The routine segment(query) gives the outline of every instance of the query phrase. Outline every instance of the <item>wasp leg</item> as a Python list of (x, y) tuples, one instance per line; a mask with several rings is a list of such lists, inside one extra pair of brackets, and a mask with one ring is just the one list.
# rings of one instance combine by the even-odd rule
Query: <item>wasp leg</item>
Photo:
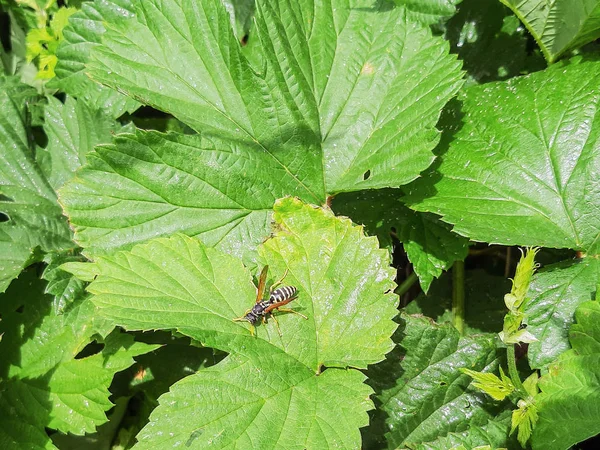
[(248, 309), (244, 314), (243, 316), (236, 318), (232, 319), (232, 321), (237, 322), (243, 321), (247, 321), (250, 323), (250, 332), (252, 336), (255, 336), (255, 328), (253, 324), (249, 322), (247, 318), (246, 320), (246, 316), (251, 310), (252, 309)]
[(280, 337), (282, 337), (282, 333), (280, 329), (280, 327), (278, 321), (274, 315), (270, 316), (272, 317), (276, 325), (277, 330)]
[(282, 277), (272, 285), (271, 286), (269, 290), (271, 292), (279, 285), (281, 284), (286, 277), (288, 273), (289, 269), (286, 269)]
[(243, 316), (237, 318), (231, 319), (235, 322), (236, 321), (247, 321), (246, 316), (251, 310), (252, 309), (248, 309), (244, 314)]
[(277, 308), (278, 311), (285, 312), (293, 313), (300, 316), (306, 320), (308, 320), (308, 317), (292, 309), (284, 308)]

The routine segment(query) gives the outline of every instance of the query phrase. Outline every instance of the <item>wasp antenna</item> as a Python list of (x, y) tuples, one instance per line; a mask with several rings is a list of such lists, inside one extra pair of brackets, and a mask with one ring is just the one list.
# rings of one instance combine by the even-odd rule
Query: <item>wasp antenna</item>
[(270, 291), (272, 292), (276, 286), (280, 285), (286, 277), (289, 271), (290, 270), (286, 268), (286, 269), (282, 277), (271, 286)]

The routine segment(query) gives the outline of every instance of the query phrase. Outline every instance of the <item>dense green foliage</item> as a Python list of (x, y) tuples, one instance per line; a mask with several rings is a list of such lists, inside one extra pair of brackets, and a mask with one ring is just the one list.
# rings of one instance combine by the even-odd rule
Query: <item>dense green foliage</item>
[[(600, 284), (600, 99), (600, 0), (336, 0), (329, 2), (278, 0), (0, 0), (1, 37), (0, 123), (0, 449), (243, 448), (271, 449), (380, 448), (443, 449), (502, 448), (567, 449), (600, 433), (600, 307), (595, 295)], [(258, 275), (266, 265), (266, 300), (278, 279), (297, 289), (297, 297), (254, 325), (240, 320), (257, 301)], [(529, 247), (522, 255), (513, 246)]]

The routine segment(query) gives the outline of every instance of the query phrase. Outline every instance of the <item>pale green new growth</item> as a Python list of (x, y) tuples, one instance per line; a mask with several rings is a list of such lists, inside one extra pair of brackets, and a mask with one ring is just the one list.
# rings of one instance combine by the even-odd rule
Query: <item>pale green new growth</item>
[(535, 262), (535, 255), (539, 252), (540, 248), (528, 248), (524, 254), (523, 251), (521, 257), (518, 262), (511, 292), (505, 296), (506, 305), (510, 312), (516, 312), (520, 310), (528, 292), (531, 280), (535, 270), (538, 266)]
[(523, 386), (528, 394), (532, 397), (535, 397), (538, 393), (538, 388), (537, 386), (539, 378), (537, 371), (535, 371), (523, 382)]
[(496, 400), (501, 401), (503, 400), (515, 390), (514, 386), (509, 378), (504, 373), (501, 366), (500, 369), (500, 379), (494, 373), (485, 373), (473, 371), (465, 368), (460, 369), (462, 372), (468, 374), (476, 381), (472, 384), (486, 393)]
[(532, 431), (536, 424), (538, 419), (538, 409), (536, 405), (533, 401), (523, 400), (519, 400), (517, 409), (513, 411), (511, 423), (511, 434), (517, 429), (517, 437), (520, 444), (525, 447), (532, 434)]
[(500, 339), (507, 345), (517, 344), (521, 342), (526, 343), (537, 341), (537, 338), (526, 329), (523, 325), (527, 325), (526, 316), (523, 310), (532, 277), (537, 266), (535, 262), (535, 256), (539, 250), (538, 248), (528, 248), (525, 254), (522, 255), (517, 265), (515, 277), (512, 281), (512, 286), (511, 293), (505, 295), (504, 299), (506, 305), (509, 310), (504, 319), (503, 331), (499, 333)]

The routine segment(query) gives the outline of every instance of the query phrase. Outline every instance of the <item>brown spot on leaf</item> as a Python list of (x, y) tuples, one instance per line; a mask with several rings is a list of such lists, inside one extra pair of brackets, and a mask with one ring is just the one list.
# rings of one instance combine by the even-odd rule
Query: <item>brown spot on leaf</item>
[(361, 70), (361, 74), (364, 75), (371, 75), (374, 73), (375, 69), (370, 63), (366, 62), (363, 66)]

